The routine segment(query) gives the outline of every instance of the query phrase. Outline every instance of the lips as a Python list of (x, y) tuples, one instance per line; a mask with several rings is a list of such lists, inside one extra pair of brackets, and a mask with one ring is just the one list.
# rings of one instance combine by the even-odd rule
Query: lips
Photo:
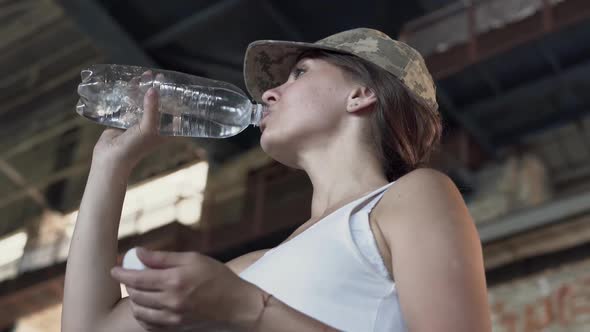
[(262, 131), (266, 126), (265, 121), (270, 115), (271, 112), (267, 110), (265, 110), (262, 115), (262, 120), (261, 118), (260, 127)]

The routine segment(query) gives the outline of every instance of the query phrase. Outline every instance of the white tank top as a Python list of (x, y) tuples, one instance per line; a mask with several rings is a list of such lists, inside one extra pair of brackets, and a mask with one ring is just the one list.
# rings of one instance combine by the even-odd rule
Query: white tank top
[(295, 237), (271, 250), (253, 264), (240, 273), (240, 277), (258, 286), (286, 304), (299, 311), (339, 330), (364, 332), (371, 331), (407, 331), (400, 307), (394, 281), (390, 277), (381, 257), (369, 224), (369, 213), (392, 182), (336, 210)]

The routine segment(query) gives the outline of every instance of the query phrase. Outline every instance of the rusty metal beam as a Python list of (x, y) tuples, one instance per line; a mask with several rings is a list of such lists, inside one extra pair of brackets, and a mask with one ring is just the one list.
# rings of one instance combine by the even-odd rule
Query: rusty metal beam
[(34, 187), (30, 187), (24, 177), (20, 174), (21, 173), (9, 164), (9, 163), (2, 159), (0, 159), (0, 172), (2, 173), (10, 180), (15, 184), (23, 189), (24, 193), (32, 199), (39, 206), (44, 209), (49, 209), (49, 205), (44, 196), (38, 188)]
[[(476, 34), (464, 43), (452, 47), (448, 51), (426, 55), (425, 59), (432, 74), (435, 79), (441, 79), (452, 75), (475, 63), (480, 62), (493, 56), (507, 51), (515, 47), (537, 39), (541, 37), (590, 18), (590, 2), (583, 0), (567, 0), (553, 5), (551, 5), (545, 0), (543, 10), (539, 13), (526, 18), (516, 24), (512, 24), (483, 34)], [(436, 24), (461, 10), (455, 4), (406, 24), (400, 35), (405, 39), (411, 38), (411, 34), (425, 26)], [(471, 12), (478, 2), (471, 2), (467, 5), (461, 5), (466, 12)], [(475, 16), (469, 15), (471, 25), (475, 24)]]
[(590, 60), (586, 62), (573, 66), (561, 71), (557, 77), (553, 75), (540, 79), (528, 84), (520, 86), (505, 92), (499, 97), (494, 97), (480, 101), (466, 107), (463, 111), (475, 117), (482, 117), (508, 105), (512, 104), (517, 101), (537, 98), (555, 90), (556, 86), (566, 86), (571, 82), (579, 80), (586, 80), (590, 72)]

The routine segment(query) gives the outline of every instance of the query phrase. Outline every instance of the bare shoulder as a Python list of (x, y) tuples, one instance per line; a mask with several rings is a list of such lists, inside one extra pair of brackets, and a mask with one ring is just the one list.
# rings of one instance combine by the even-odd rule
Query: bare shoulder
[(269, 249), (264, 249), (245, 254), (236, 258), (225, 263), (226, 266), (231, 269), (234, 273), (238, 274), (240, 273), (254, 263), (264, 255)]
[[(460, 193), (453, 181), (445, 174), (432, 169), (419, 169), (407, 174), (399, 179), (387, 190), (375, 209), (377, 222), (391, 251), (391, 264), (396, 281), (402, 309), (410, 330), (465, 331), (490, 331), (485, 276), (481, 245), (477, 230)], [(453, 306), (448, 306), (449, 299), (453, 299)]]
[(389, 189), (384, 196), (385, 200), (408, 199), (412, 199), (417, 198), (414, 196), (420, 196), (424, 199), (438, 201), (445, 197), (440, 196), (441, 193), (452, 194), (450, 198), (453, 199), (461, 196), (456, 186), (449, 176), (444, 173), (434, 169), (428, 168), (422, 168), (413, 171), (399, 178)]
[(476, 227), (460, 192), (450, 177), (435, 169), (423, 168), (411, 172), (398, 179), (386, 192), (376, 208), (376, 219), (391, 249), (401, 246), (410, 237), (427, 239), (449, 245), (458, 240), (472, 242), (473, 245), (479, 245), (479, 238)]
[(415, 227), (426, 226), (430, 227), (430, 223), (453, 222), (468, 222), (472, 221), (462, 196), (457, 187), (449, 176), (437, 170), (428, 168), (422, 168), (413, 171), (399, 178), (385, 193), (375, 210), (380, 227), (391, 228), (401, 223), (411, 224)]

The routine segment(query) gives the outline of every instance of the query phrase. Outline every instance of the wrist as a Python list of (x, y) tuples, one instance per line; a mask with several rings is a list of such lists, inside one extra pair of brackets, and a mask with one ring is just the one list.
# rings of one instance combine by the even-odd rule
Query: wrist
[(247, 331), (249, 332), (258, 330), (258, 325), (267, 305), (268, 300), (272, 295), (254, 285), (247, 283), (248, 288), (247, 292), (243, 293), (239, 301), (232, 301), (235, 306), (233, 311), (230, 315), (231, 319), (231, 325), (235, 326), (241, 331)]
[(106, 172), (110, 173), (115, 176), (119, 176), (127, 178), (131, 173), (136, 164), (123, 160), (123, 161), (117, 158), (106, 156), (101, 155), (93, 154), (91, 162), (91, 170), (101, 170), (101, 172)]

